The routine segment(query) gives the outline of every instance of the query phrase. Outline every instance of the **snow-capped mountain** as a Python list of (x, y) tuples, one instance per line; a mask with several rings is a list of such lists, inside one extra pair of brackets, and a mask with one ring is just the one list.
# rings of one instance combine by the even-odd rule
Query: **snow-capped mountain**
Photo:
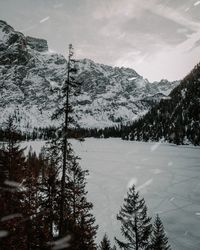
[[(48, 52), (48, 45), (46, 40), (29, 37), (25, 37), (22, 33), (16, 31), (4, 21), (0, 21), (0, 113), (1, 111), (0, 125), (6, 120), (9, 114), (14, 114), (17, 122), (22, 129), (30, 129), (34, 127), (46, 127), (50, 125), (56, 125), (56, 123), (51, 121), (51, 116), (57, 104), (55, 100), (66, 77), (66, 59), (61, 55)], [(127, 123), (147, 112), (152, 105), (163, 97), (168, 95), (172, 89), (178, 85), (178, 81), (174, 82), (169, 82), (166, 80), (151, 83), (145, 79), (132, 69), (113, 67), (96, 63), (87, 59), (83, 59), (78, 62), (78, 71), (77, 80), (82, 82), (81, 93), (78, 97), (72, 100), (74, 108), (75, 119), (81, 127), (101, 127), (112, 126), (120, 122)]]

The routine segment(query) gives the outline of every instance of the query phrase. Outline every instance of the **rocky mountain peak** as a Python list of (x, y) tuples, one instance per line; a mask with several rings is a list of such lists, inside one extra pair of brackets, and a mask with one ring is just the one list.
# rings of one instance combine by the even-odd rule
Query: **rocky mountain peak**
[(27, 64), (31, 56), (28, 52), (27, 50), (26, 41), (26, 37), (20, 32), (15, 31), (12, 27), (5, 22), (4, 21), (0, 21), (0, 65), (23, 65)]
[(30, 48), (39, 52), (47, 52), (48, 50), (48, 44), (46, 40), (45, 39), (41, 39), (28, 36), (26, 38), (26, 42), (27, 44)]
[[(24, 130), (31, 129), (34, 127), (45, 127), (51, 125), (55, 125), (50, 118), (56, 107), (56, 102), (59, 91), (66, 78), (67, 67), (65, 58), (61, 55), (48, 52), (48, 45), (46, 40), (30, 37), (26, 37), (21, 33), (16, 31), (4, 21), (0, 21), (0, 111), (2, 115), (0, 119), (1, 124), (6, 120), (9, 114), (14, 114), (17, 124)], [(127, 123), (148, 111), (150, 107), (164, 96), (168, 95), (173, 88), (179, 83), (164, 81), (151, 83), (145, 79), (132, 69), (122, 67), (120, 68), (96, 63), (89, 59), (83, 59), (78, 61), (77, 66), (78, 70), (77, 81), (82, 82), (81, 95), (71, 100), (74, 108), (74, 118), (81, 127), (103, 127), (116, 125), (122, 122)]]

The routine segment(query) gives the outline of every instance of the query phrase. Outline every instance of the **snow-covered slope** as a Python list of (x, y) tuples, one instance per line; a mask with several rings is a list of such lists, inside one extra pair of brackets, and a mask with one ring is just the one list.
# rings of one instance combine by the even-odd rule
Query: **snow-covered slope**
[[(21, 33), (16, 31), (4, 21), (0, 21), (0, 113), (1, 111), (0, 125), (6, 120), (9, 114), (14, 114), (17, 122), (22, 129), (29, 129), (35, 127), (44, 127), (57, 124), (51, 121), (50, 117), (55, 108), (58, 94), (66, 76), (66, 59), (62, 56), (48, 51), (47, 41), (30, 37), (26, 37)], [(79, 60), (78, 67), (78, 81), (82, 82), (82, 88), (81, 95), (72, 101), (75, 112), (75, 119), (81, 127), (102, 127), (111, 126), (122, 121), (124, 123), (129, 122), (148, 111), (154, 101), (159, 101), (163, 96), (168, 95), (171, 90), (179, 83), (165, 81), (150, 83), (132, 69), (113, 67), (95, 63), (87, 59)]]

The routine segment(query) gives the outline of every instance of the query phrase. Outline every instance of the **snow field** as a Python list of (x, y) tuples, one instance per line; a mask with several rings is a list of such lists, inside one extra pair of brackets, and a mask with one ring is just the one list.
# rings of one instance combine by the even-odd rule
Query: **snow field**
[[(99, 139), (89, 138), (84, 142), (72, 141), (73, 147), (77, 155), (81, 157), (80, 165), (84, 168), (90, 171), (87, 187), (88, 191), (88, 200), (93, 202), (94, 206), (94, 214), (96, 218), (96, 222), (99, 226), (97, 242), (101, 240), (105, 232), (108, 234), (109, 238), (113, 241), (114, 236), (120, 237), (120, 225), (116, 219), (116, 215), (119, 211), (121, 205), (130, 185), (135, 184), (140, 193), (140, 196), (145, 198), (146, 203), (148, 207), (149, 214), (154, 217), (156, 213), (159, 213), (167, 233), (172, 249), (177, 250), (200, 250), (200, 147), (186, 146), (176, 146), (171, 144), (157, 143), (148, 143), (127, 141), (123, 141), (119, 139)], [(28, 143), (38, 153), (43, 143), (37, 141)]]

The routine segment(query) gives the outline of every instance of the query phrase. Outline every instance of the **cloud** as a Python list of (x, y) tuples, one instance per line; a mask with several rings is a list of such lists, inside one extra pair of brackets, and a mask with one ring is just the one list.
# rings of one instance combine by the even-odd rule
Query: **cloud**
[(174, 9), (170, 7), (166, 6), (165, 5), (163, 9), (163, 6), (161, 5), (155, 5), (152, 9), (151, 7), (151, 11), (156, 14), (173, 21), (174, 22), (190, 29), (195, 30), (193, 31), (198, 31), (200, 27), (200, 23), (195, 21), (192, 17), (188, 16), (186, 16), (178, 9)]
[(134, 0), (128, 0), (122, 1), (117, 0), (113, 1), (101, 1), (101, 6), (97, 5), (93, 13), (94, 19), (99, 21), (106, 20), (106, 23), (101, 27), (96, 35), (100, 37), (102, 40), (111, 38), (116, 43), (122, 43), (119, 41), (124, 41), (124, 45), (134, 49), (143, 51), (142, 56), (148, 53), (155, 53), (160, 47), (164, 47), (169, 45), (173, 46), (181, 43), (188, 39), (189, 35), (198, 31), (199, 29), (199, 23), (195, 21), (190, 17), (185, 17), (185, 12), (178, 8), (173, 8), (163, 4), (163, 1), (155, 0), (150, 0), (147, 2), (143, 0), (139, 2)]
[(189, 51), (191, 51), (197, 49), (199, 46), (200, 48), (200, 38), (198, 41), (197, 39)]
[[(40, 37), (48, 40), (49, 48), (62, 54), (66, 54), (67, 44), (73, 43), (77, 56), (84, 58), (89, 58), (98, 62), (112, 65), (132, 67), (146, 77), (157, 80), (164, 77), (178, 79), (182, 73), (183, 77), (187, 69), (198, 60), (195, 54), (198, 45), (200, 25), (199, 20), (199, 6), (196, 1), (181, 0), (122, 0), (67, 0), (22, 0), (16, 1), (14, 0), (0, 1), (0, 12), (1, 18), (5, 20), (16, 29), (26, 33), (25, 35)], [(172, 65), (179, 69), (171, 69)]]

